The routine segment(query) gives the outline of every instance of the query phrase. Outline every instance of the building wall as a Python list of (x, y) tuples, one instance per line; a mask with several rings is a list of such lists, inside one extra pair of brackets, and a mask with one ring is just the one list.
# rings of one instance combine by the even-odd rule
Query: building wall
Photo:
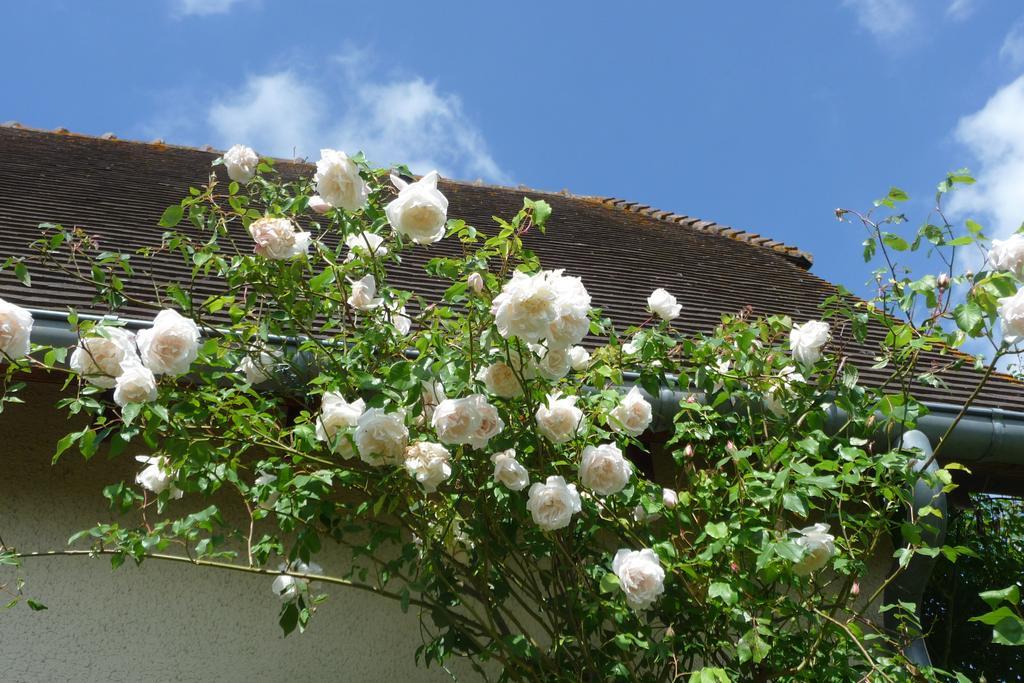
[[(283, 637), (276, 621), (279, 603), (270, 586), (271, 578), (156, 561), (112, 570), (108, 558), (54, 557), (27, 560), (22, 569), (26, 594), (48, 606), (47, 611), (33, 612), (24, 604), (0, 613), (0, 680), (5, 681), (349, 681), (451, 681), (443, 670), (416, 668), (413, 654), (421, 641), (415, 607), (404, 615), (393, 601), (333, 585), (306, 633)], [(67, 537), (79, 530), (113, 518), (100, 491), (105, 485), (134, 478), (138, 463), (125, 455), (111, 462), (101, 454), (86, 464), (80, 454), (68, 452), (55, 466), (50, 464), (55, 441), (70, 428), (54, 407), (58, 392), (50, 385), (28, 385), (26, 404), (9, 406), (0, 415), (0, 537), (22, 551), (66, 548)], [(329, 572), (343, 561), (341, 554), (326, 552), (316, 560)], [(0, 567), (0, 583), (12, 584), (17, 572)], [(467, 666), (454, 666), (461, 680), (477, 680)]]
[[(49, 607), (34, 613), (23, 604), (0, 614), (0, 681), (290, 681), (444, 681), (452, 678), (442, 669), (415, 667), (414, 653), (421, 640), (415, 607), (404, 615), (393, 601), (333, 585), (306, 633), (283, 637), (277, 624), (278, 601), (266, 577), (151, 560), (138, 567), (128, 564), (112, 571), (108, 558), (54, 557), (27, 560), (22, 569), (26, 594)], [(54, 406), (59, 394), (53, 385), (28, 385), (23, 405), (9, 405), (0, 416), (0, 537), (21, 551), (64, 549), (69, 535), (98, 523), (115, 519), (100, 491), (108, 484), (132, 480), (140, 466), (128, 455), (110, 461), (100, 454), (87, 464), (77, 452), (68, 452), (54, 465), (50, 465), (55, 442), (72, 428)], [(871, 594), (892, 565), (892, 548), (887, 546), (872, 560), (870, 575), (862, 581), (862, 597)], [(327, 573), (341, 573), (345, 559), (327, 544), (317, 559)], [(451, 665), (460, 680), (479, 679), (465, 664)], [(12, 584), (17, 574), (12, 568), (0, 568), (0, 583)], [(191, 510), (188, 497), (170, 504)]]

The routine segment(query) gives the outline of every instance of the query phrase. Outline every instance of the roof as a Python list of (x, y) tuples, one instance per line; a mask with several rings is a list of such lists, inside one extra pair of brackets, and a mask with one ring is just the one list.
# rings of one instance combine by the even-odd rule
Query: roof
[[(820, 302), (837, 291), (833, 285), (809, 272), (811, 257), (792, 246), (711, 222), (615, 199), (444, 181), (440, 184), (450, 203), (449, 213), (483, 229), (492, 225), (492, 215), (511, 216), (522, 206), (523, 196), (545, 199), (553, 209), (546, 236), (527, 234), (527, 246), (537, 252), (547, 268), (561, 268), (582, 278), (595, 303), (620, 328), (646, 321), (646, 296), (660, 286), (677, 296), (684, 313), (675, 326), (683, 333), (707, 331), (719, 323), (722, 315), (751, 307), (756, 314), (786, 314), (800, 321), (818, 317)], [(218, 152), (153, 143), (143, 143), (9, 127), (0, 127), (0, 257), (29, 254), (41, 221), (78, 226), (97, 237), (103, 249), (126, 251), (160, 244), (163, 229), (156, 225), (164, 209), (187, 194), (189, 186), (205, 183)], [(22, 305), (63, 310), (72, 305), (84, 312), (107, 313), (92, 303), (93, 288), (56, 273), (33, 272), (32, 289), (25, 289), (9, 272), (0, 273), (0, 296)], [(430, 298), (440, 295), (444, 285), (424, 274), (423, 263), (435, 256), (459, 253), (461, 247), (451, 239), (403, 253), (403, 262), (390, 272), (394, 284)], [(125, 287), (144, 295), (153, 293), (151, 279), (165, 283), (190, 274), (175, 256), (157, 255), (150, 261), (132, 259), (138, 276)], [(965, 367), (942, 372), (948, 388), (914, 387), (919, 400), (964, 403), (981, 375)], [(976, 405), (1024, 412), (1024, 385), (997, 374), (979, 396)], [(866, 383), (878, 383), (887, 379), (887, 371), (871, 369), (875, 350), (886, 331), (877, 326), (864, 344), (847, 343), (844, 349)], [(922, 356), (923, 369), (945, 368), (955, 356), (929, 352)], [(312, 173), (311, 165), (285, 161), (278, 166), (285, 174)], [(122, 313), (149, 319), (151, 311), (126, 305)], [(217, 283), (199, 283), (213, 292)]]

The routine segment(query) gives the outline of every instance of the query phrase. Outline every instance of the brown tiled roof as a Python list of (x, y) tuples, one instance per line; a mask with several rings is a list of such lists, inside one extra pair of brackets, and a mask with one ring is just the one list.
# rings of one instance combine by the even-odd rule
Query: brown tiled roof
[[(677, 296), (684, 309), (677, 326), (683, 332), (707, 331), (719, 322), (722, 313), (734, 313), (750, 305), (757, 314), (787, 314), (800, 321), (817, 317), (821, 300), (836, 292), (834, 286), (810, 273), (811, 257), (797, 249), (763, 237), (707, 221), (618, 200), (444, 181), (441, 188), (450, 200), (449, 213), (483, 229), (492, 225), (491, 216), (512, 216), (522, 205), (523, 196), (546, 199), (554, 209), (546, 236), (527, 234), (527, 242), (547, 266), (581, 276), (594, 301), (620, 328), (646, 320), (645, 298), (652, 289), (662, 286)], [(0, 258), (29, 252), (29, 243), (38, 237), (40, 221), (80, 227), (98, 237), (102, 248), (124, 251), (159, 245), (163, 230), (156, 225), (163, 210), (207, 178), (216, 152), (155, 143), (141, 143), (8, 127), (0, 129)], [(8, 273), (0, 274), (0, 296), (27, 306), (64, 310), (68, 305), (103, 314), (91, 302), (92, 288), (56, 274), (35, 271), (31, 289), (25, 289)], [(390, 275), (398, 286), (415, 290), (429, 299), (442, 291), (422, 270), (427, 258), (459, 252), (459, 245), (447, 239), (433, 246), (414, 249)], [(918, 387), (915, 392), (920, 399), (948, 403), (965, 402), (980, 377), (967, 367), (942, 374), (949, 388)], [(151, 294), (150, 273), (163, 283), (190, 275), (177, 257), (158, 257), (150, 261), (132, 259), (141, 276), (126, 286), (144, 296)], [(977, 405), (1024, 411), (1024, 385), (998, 375), (980, 395)], [(884, 370), (871, 370), (873, 351), (885, 332), (873, 328), (865, 345), (846, 345), (846, 351), (866, 382), (880, 382), (887, 376)], [(924, 367), (944, 367), (952, 357), (931, 352), (923, 357)], [(312, 173), (308, 164), (284, 163), (278, 167), (287, 174)], [(124, 314), (149, 318), (152, 312), (128, 306)]]

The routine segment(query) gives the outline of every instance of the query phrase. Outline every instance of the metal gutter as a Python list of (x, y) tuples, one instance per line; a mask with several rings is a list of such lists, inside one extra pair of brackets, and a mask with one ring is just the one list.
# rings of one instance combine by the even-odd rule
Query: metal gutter
[[(1024, 464), (1024, 413), (996, 408), (969, 406), (943, 446), (944, 453), (956, 453), (956, 462), (969, 463), (974, 462)], [(922, 433), (933, 443), (941, 439), (963, 408), (954, 404), (923, 402), (929, 413), (917, 419), (916, 430)], [(696, 395), (699, 401), (703, 399), (701, 392), (682, 392), (663, 388), (656, 397), (643, 390), (645, 397), (651, 404), (653, 414), (652, 429), (662, 432), (670, 426), (682, 400), (687, 396)], [(847, 422), (848, 414), (832, 404), (826, 428), (831, 432), (837, 431)], [(637, 373), (623, 373), (628, 385), (638, 381)], [(890, 443), (900, 439), (901, 433), (888, 434)], [(880, 431), (876, 438), (883, 439), (888, 435)]]
[[(1024, 413), (993, 408), (970, 406), (943, 446), (944, 453), (955, 453), (958, 462), (1006, 463), (1024, 465)], [(78, 338), (68, 325), (67, 313), (45, 309), (28, 309), (34, 318), (32, 341), (48, 346), (71, 346), (78, 343)], [(925, 402), (930, 413), (918, 419), (916, 428), (934, 443), (944, 435), (962, 408), (952, 404)], [(652, 405), (654, 419), (651, 426), (654, 431), (664, 431), (669, 428), (683, 398), (691, 394), (663, 388), (656, 397), (644, 392), (646, 398)], [(128, 329), (135, 331), (149, 327), (150, 321), (110, 316), (78, 314), (79, 319), (97, 322), (116, 320)], [(844, 424), (847, 417), (845, 412), (833, 406), (829, 420), (829, 427), (835, 431)], [(300, 340), (281, 336), (272, 336), (269, 341), (275, 344), (295, 344)], [(623, 377), (631, 385), (639, 380), (639, 374), (627, 371)]]

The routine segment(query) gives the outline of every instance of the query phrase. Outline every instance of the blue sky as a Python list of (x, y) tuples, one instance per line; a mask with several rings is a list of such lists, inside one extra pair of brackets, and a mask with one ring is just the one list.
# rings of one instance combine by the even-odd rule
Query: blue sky
[(863, 208), (895, 183), (918, 199), (909, 209), (923, 216), (937, 180), (948, 170), (968, 165), (982, 181), (953, 208), (978, 218), (996, 234), (1007, 234), (1024, 219), (1024, 4), (1014, 0), (836, 0), (716, 3), (608, 2), (417, 2), (359, 3), (250, 0), (36, 1), (6, 5), (0, 118), (31, 126), (220, 147), (243, 141), (265, 154), (315, 156), (320, 146), (363, 150), (380, 162), (404, 161), (420, 172), (436, 167), (449, 176), (621, 197), (751, 230), (797, 245), (815, 254), (814, 272), (862, 292), (868, 271), (859, 258), (861, 234), (833, 219), (834, 207)]

